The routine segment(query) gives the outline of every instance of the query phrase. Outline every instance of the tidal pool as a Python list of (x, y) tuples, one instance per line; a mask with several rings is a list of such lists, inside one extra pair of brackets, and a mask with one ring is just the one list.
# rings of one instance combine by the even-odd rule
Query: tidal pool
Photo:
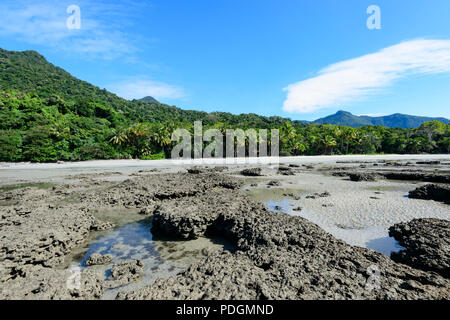
[[(110, 269), (114, 263), (127, 260), (141, 260), (144, 264), (143, 275), (139, 281), (106, 290), (102, 299), (114, 299), (119, 291), (132, 291), (153, 284), (157, 278), (168, 278), (184, 270), (195, 261), (200, 259), (212, 252), (224, 250), (231, 250), (231, 246), (222, 239), (213, 239), (201, 238), (194, 240), (184, 241), (155, 238), (151, 231), (152, 217), (126, 223), (114, 229), (97, 233), (86, 245), (73, 252), (69, 266), (74, 267), (99, 269), (103, 271), (107, 281), (110, 275)], [(102, 254), (109, 254), (113, 256), (113, 260), (109, 265), (87, 267), (85, 263), (90, 256), (95, 253)]]
[[(332, 219), (323, 212), (323, 210), (332, 210), (336, 213), (341, 211), (333, 206), (333, 201), (326, 198), (318, 198), (314, 200), (307, 200), (306, 196), (311, 193), (300, 190), (280, 188), (273, 188), (265, 189), (255, 188), (245, 191), (249, 196), (255, 200), (263, 202), (269, 210), (283, 214), (302, 217), (316, 224), (329, 233), (351, 245), (368, 248), (384, 254), (389, 257), (392, 252), (397, 252), (403, 249), (394, 238), (389, 237), (387, 228), (383, 226), (369, 226), (364, 224), (352, 223), (344, 216), (350, 214), (347, 212), (342, 212)], [(293, 194), (297, 196), (297, 201), (291, 195)], [(324, 208), (317, 204), (323, 202)], [(299, 206), (302, 210), (293, 210)], [(313, 207), (311, 201), (315, 203)]]
[(404, 249), (396, 240), (388, 235), (388, 231), (381, 227), (374, 226), (372, 227), (364, 227), (339, 225), (330, 225), (323, 222), (323, 219), (318, 219), (316, 214), (303, 208), (301, 211), (292, 211), (296, 207), (291, 200), (285, 199), (280, 201), (276, 201), (270, 200), (265, 202), (265, 204), (269, 210), (295, 216), (300, 216), (318, 225), (323, 229), (339, 239), (343, 240), (349, 244), (368, 248), (384, 254), (390, 258), (391, 252), (397, 252)]

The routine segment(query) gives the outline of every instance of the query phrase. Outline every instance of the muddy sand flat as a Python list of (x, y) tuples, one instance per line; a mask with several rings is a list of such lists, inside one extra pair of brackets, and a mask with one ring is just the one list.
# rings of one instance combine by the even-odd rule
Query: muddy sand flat
[[(418, 218), (435, 219), (444, 232), (450, 217), (450, 208), (446, 202), (408, 198), (408, 192), (431, 182), (426, 179), (448, 177), (450, 157), (445, 155), (419, 156), (366, 156), (281, 158), (281, 164), (270, 163), (205, 166), (187, 173), (188, 165), (163, 161), (102, 161), (54, 164), (3, 164), (0, 170), (0, 243), (0, 299), (210, 299), (214, 298), (235, 299), (394, 299), (449, 298), (450, 287), (446, 269), (441, 273), (422, 269), (416, 259), (402, 258), (403, 264), (390, 260), (390, 256), (409, 251), (388, 234), (391, 226)], [(429, 174), (421, 180), (394, 180), (384, 177), (388, 172)], [(376, 175), (374, 181), (351, 181), (349, 173)], [(86, 266), (86, 262), (94, 254), (107, 257), (103, 265)], [(375, 287), (368, 285), (373, 267), (381, 273), (380, 280)], [(260, 176), (249, 177), (241, 175), (242, 169), (260, 167)], [(446, 259), (446, 245), (439, 247), (441, 258)], [(415, 265), (409, 265), (403, 261), (414, 261)]]

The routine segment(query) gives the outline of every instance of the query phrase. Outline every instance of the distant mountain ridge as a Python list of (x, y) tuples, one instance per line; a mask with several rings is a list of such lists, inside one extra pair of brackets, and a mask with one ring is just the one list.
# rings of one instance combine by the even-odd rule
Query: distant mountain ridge
[(327, 124), (340, 125), (354, 127), (359, 127), (368, 125), (372, 125), (374, 126), (379, 125), (387, 127), (396, 128), (398, 127), (407, 129), (419, 127), (422, 123), (436, 120), (446, 124), (450, 124), (450, 120), (442, 117), (428, 117), (418, 116), (396, 113), (391, 115), (374, 117), (368, 116), (356, 116), (349, 112), (341, 110), (332, 115), (312, 121), (312, 123), (321, 124)]

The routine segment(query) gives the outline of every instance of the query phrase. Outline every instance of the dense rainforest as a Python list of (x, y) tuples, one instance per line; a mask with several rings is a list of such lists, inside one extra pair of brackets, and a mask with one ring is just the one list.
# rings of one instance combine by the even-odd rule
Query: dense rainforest
[(358, 128), (325, 124), (313, 124), (276, 117), (265, 117), (254, 114), (235, 115), (221, 112), (210, 113), (178, 109), (155, 101), (126, 100), (74, 77), (62, 69), (51, 64), (35, 51), (14, 52), (0, 49), (0, 161), (26, 161), (45, 162), (62, 160), (121, 159), (126, 158), (157, 159), (169, 157), (174, 144), (171, 140), (172, 131), (177, 128), (185, 128), (192, 132), (194, 120), (203, 121), (203, 130), (214, 128), (223, 131), (227, 129), (280, 129), (280, 155), (353, 154), (378, 153), (450, 153), (450, 125), (437, 121), (424, 122), (420, 127), (412, 129), (390, 128), (379, 126), (366, 126)]

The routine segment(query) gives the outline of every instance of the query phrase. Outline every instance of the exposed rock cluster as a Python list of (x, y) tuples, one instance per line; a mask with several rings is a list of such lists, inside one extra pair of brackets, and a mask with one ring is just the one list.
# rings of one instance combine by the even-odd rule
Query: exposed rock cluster
[(355, 181), (375, 181), (381, 177), (380, 175), (376, 173), (364, 172), (357, 172), (353, 173), (350, 173), (349, 176), (350, 180)]
[(443, 183), (450, 183), (450, 175), (441, 173), (437, 173), (417, 172), (418, 171), (412, 172), (398, 171), (388, 172), (381, 173), (385, 178), (395, 180), (412, 180), (428, 182)]
[(248, 168), (250, 169), (245, 169), (241, 171), (241, 174), (244, 176), (262, 176), (262, 169), (260, 168)]
[[(263, 204), (251, 200), (239, 190), (243, 183), (240, 179), (204, 170), (197, 173), (162, 174), (142, 176), (109, 185), (78, 192), (76, 203), (67, 203), (61, 200), (74, 196), (72, 188), (57, 187), (53, 190), (22, 189), (2, 194), (2, 198), (24, 202), (20, 205), (0, 206), (0, 299), (99, 299), (106, 288), (138, 280), (143, 271), (143, 262), (134, 260), (115, 263), (110, 272), (110, 279), (106, 280), (93, 266), (82, 270), (72, 270), (81, 279), (76, 286), (67, 285), (70, 270), (59, 269), (70, 250), (87, 239), (91, 231), (111, 228), (112, 224), (103, 222), (93, 216), (92, 211), (103, 206), (133, 208), (145, 215), (153, 215), (153, 232), (183, 239), (195, 239), (202, 236), (223, 238), (234, 246), (234, 250), (208, 255), (174, 278), (157, 280), (154, 284), (132, 292), (122, 292), (117, 297), (121, 299), (433, 299), (450, 298), (450, 281), (448, 277), (448, 223), (419, 221), (407, 226), (394, 226), (391, 231), (407, 249), (399, 264), (379, 253), (363, 248), (351, 246), (335, 238), (316, 225), (302, 218), (269, 211)], [(108, 263), (109, 257), (91, 256), (93, 264)], [(436, 265), (424, 263), (432, 257), (445, 268), (440, 270)], [(317, 197), (328, 197), (328, 193), (310, 195)], [(261, 174), (260, 168), (253, 168), (250, 172)]]
[[(175, 278), (158, 280), (154, 285), (132, 292), (119, 294), (119, 299), (390, 299), (449, 298), (450, 284), (448, 280), (436, 274), (418, 270), (402, 264), (397, 264), (383, 255), (367, 249), (351, 246), (335, 238), (317, 226), (300, 217), (294, 217), (269, 211), (263, 206), (250, 200), (235, 190), (224, 190), (219, 188), (195, 198), (179, 198), (165, 203), (156, 214), (152, 230), (156, 233), (169, 233), (184, 239), (190, 239), (205, 235), (212, 235), (226, 238), (236, 246), (236, 251), (232, 253), (226, 252), (210, 256), (194, 264), (186, 271)], [(379, 270), (380, 274), (373, 287), (372, 269)]]
[(144, 265), (142, 261), (138, 260), (129, 260), (125, 261), (121, 261), (114, 264), (111, 269), (111, 277), (114, 281), (114, 286), (117, 286), (119, 284), (124, 284), (138, 280), (143, 274), (143, 269)]
[(109, 263), (113, 260), (113, 256), (108, 254), (107, 255), (97, 254), (99, 253), (94, 253), (85, 261), (86, 266), (100, 265), (104, 265)]
[(443, 202), (450, 203), (450, 186), (446, 185), (427, 184), (409, 192), (409, 198), (441, 201)]
[(436, 272), (447, 278), (450, 278), (450, 221), (430, 218), (426, 219), (415, 219), (406, 223), (402, 223), (396, 224), (389, 229), (389, 235), (395, 238), (406, 249), (391, 255), (392, 259), (419, 269)]

